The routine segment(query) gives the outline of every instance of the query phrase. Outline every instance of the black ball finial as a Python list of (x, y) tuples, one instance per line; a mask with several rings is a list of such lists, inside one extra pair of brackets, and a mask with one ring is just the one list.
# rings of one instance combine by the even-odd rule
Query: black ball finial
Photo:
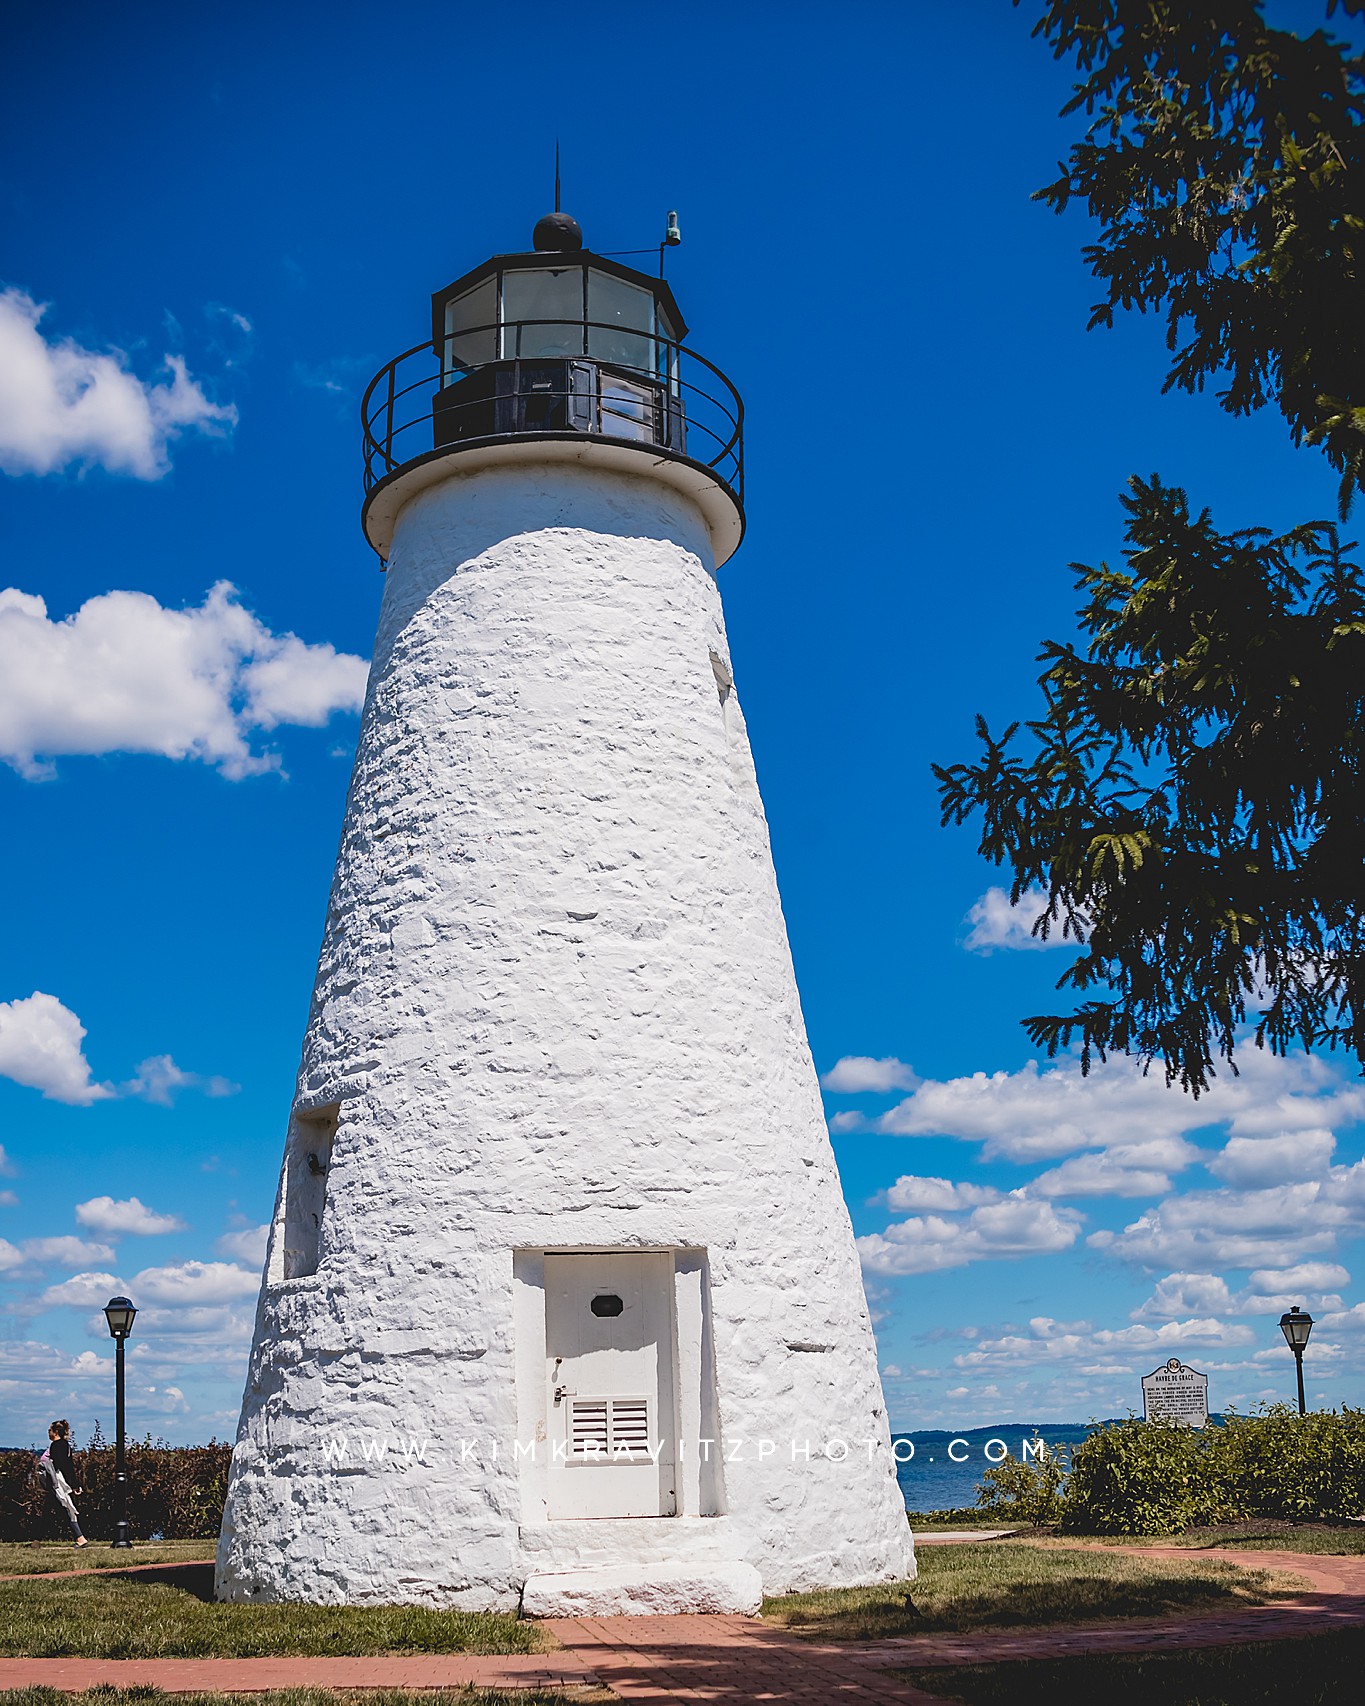
[(533, 247), (537, 252), (574, 251), (581, 250), (583, 245), (582, 231), (578, 221), (566, 213), (556, 211), (543, 217), (537, 222), (533, 234)]

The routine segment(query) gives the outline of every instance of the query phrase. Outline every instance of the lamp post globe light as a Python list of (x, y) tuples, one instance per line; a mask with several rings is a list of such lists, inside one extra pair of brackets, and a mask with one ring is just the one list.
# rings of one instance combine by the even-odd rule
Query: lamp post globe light
[(110, 1333), (116, 1344), (116, 1455), (115, 1464), (116, 1516), (115, 1536), (112, 1543), (114, 1548), (130, 1548), (132, 1543), (129, 1535), (127, 1483), (125, 1456), (125, 1346), (138, 1310), (127, 1297), (118, 1296), (110, 1299), (104, 1310)]
[(1296, 1362), (1298, 1405), (1300, 1416), (1306, 1413), (1303, 1373), (1303, 1354), (1309, 1339), (1313, 1323), (1311, 1315), (1294, 1306), (1290, 1311), (1281, 1316), (1280, 1325), (1286, 1340), (1295, 1356)]

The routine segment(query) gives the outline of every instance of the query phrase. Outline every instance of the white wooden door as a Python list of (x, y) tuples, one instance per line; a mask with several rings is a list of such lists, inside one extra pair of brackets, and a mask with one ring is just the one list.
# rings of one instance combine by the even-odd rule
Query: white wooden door
[(673, 1259), (670, 1251), (545, 1256), (548, 1433), (551, 1447), (547, 1492), (549, 1518), (655, 1517), (675, 1514)]

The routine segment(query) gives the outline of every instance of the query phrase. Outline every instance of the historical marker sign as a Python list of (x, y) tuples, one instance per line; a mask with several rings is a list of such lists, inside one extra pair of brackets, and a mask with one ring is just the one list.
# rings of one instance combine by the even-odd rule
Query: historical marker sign
[(1180, 1362), (1179, 1357), (1172, 1357), (1163, 1366), (1142, 1378), (1145, 1420), (1177, 1423), (1194, 1427), (1202, 1427), (1208, 1422), (1208, 1376)]

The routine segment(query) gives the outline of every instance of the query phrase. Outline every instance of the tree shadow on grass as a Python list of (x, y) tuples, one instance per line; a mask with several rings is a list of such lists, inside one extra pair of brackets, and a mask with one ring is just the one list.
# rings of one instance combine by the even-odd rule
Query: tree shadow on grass
[(209, 1560), (154, 1568), (105, 1569), (99, 1572), (99, 1579), (118, 1581), (138, 1585), (157, 1584), (185, 1593), (204, 1603), (216, 1603), (214, 1589), (215, 1564)]
[(1091, 1654), (1062, 1659), (1011, 1660), (1005, 1663), (891, 1671), (887, 1674), (972, 1706), (1054, 1706), (1064, 1701), (1103, 1700), (1109, 1706), (1149, 1706), (1158, 1700), (1165, 1706), (1275, 1706), (1290, 1700), (1297, 1706), (1333, 1706), (1359, 1696), (1359, 1678), (1365, 1662), (1365, 1631), (1349, 1630), (1269, 1642), (1249, 1643), (1158, 1654)]
[(1236, 1610), (1280, 1596), (1263, 1574), (1229, 1565), (1197, 1576), (1156, 1575), (1125, 1580), (1102, 1574), (1076, 1573), (1060, 1579), (1033, 1582), (1003, 1581), (997, 1586), (972, 1591), (934, 1583), (894, 1584), (879, 1589), (847, 1590), (839, 1594), (794, 1596), (791, 1600), (769, 1602), (764, 1613), (796, 1634), (823, 1640), (850, 1641), (886, 1639), (990, 1629), (1010, 1629)]

